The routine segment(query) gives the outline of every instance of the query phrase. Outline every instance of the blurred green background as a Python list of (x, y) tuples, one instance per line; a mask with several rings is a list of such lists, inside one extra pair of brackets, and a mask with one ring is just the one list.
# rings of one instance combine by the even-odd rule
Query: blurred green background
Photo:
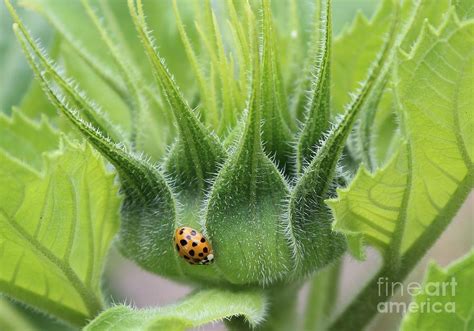
[[(190, 291), (189, 287), (177, 284), (145, 272), (141, 270), (132, 263), (121, 258), (117, 252), (112, 250), (105, 275), (104, 288), (110, 301), (131, 303), (139, 307), (147, 307), (172, 303), (185, 295)], [(11, 28), (11, 21), (2, 0), (0, 6), (0, 111), (9, 113), (12, 106), (19, 105), (31, 82), (31, 73), (16, 41)], [(471, 194), (453, 222), (416, 269), (409, 276), (409, 281), (421, 281), (428, 260), (434, 260), (443, 266), (462, 255), (474, 244), (474, 236), (473, 215), (474, 195)], [(375, 251), (369, 250), (367, 261), (360, 263), (348, 256), (344, 258), (341, 283), (337, 306), (340, 311), (350, 299), (375, 272), (380, 262), (380, 258)], [(0, 330), (65, 330), (65, 327), (19, 304), (7, 305), (0, 298), (0, 315), (9, 316), (11, 325), (0, 325)], [(333, 0), (334, 24), (335, 35), (351, 23), (358, 9), (370, 18), (379, 0)], [(20, 13), (29, 27), (45, 46), (51, 45), (54, 37), (52, 30), (43, 18), (32, 12), (20, 9)], [(371, 324), (368, 330), (397, 330), (401, 314), (380, 314)], [(302, 287), (299, 304), (304, 305), (307, 288)], [(220, 323), (200, 330), (225, 330)], [(396, 302), (403, 300), (410, 301), (409, 296), (395, 298)], [(26, 322), (19, 323), (23, 316), (27, 316)], [(166, 49), (166, 44), (160, 46)]]

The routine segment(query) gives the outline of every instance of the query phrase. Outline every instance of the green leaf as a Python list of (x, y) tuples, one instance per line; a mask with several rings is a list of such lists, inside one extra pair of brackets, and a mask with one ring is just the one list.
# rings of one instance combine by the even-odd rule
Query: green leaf
[(472, 161), (473, 155), (472, 135), (474, 122), (470, 105), (474, 104), (470, 89), (474, 78), (473, 67), (474, 23), (459, 23), (452, 10), (447, 19), (438, 32), (426, 22), (412, 54), (407, 55), (401, 51), (398, 56), (396, 93), (406, 143), (400, 146), (399, 152), (386, 167), (371, 175), (362, 167), (349, 187), (338, 191), (339, 199), (328, 201), (336, 216), (335, 229), (354, 235), (363, 235), (366, 241), (383, 252), (390, 263), (394, 263), (426, 232), (430, 231), (435, 219), (454, 213), (472, 187), (473, 165)]
[(472, 1), (468, 0), (453, 0), (453, 4), (455, 5), (457, 14), (461, 20), (465, 20), (474, 18), (474, 4)]
[(83, 325), (87, 319), (94, 317), (103, 307), (100, 291), (100, 279), (105, 258), (111, 241), (118, 229), (120, 200), (118, 196), (118, 188), (114, 183), (115, 175), (106, 170), (102, 160), (89, 146), (77, 146), (63, 139), (60, 151), (46, 153), (44, 170), (40, 173), (34, 170), (3, 152), (0, 152), (0, 176), (2, 183), (0, 193), (2, 204), (0, 211), (0, 291), (16, 299), (31, 305), (75, 325)]
[[(353, 158), (363, 163), (372, 172), (388, 156), (392, 155), (393, 151), (387, 151), (397, 140), (395, 111), (398, 107), (390, 105), (390, 87), (393, 85), (391, 71), (394, 61), (397, 47), (393, 47), (389, 59), (385, 65), (386, 69), (377, 83), (376, 87), (364, 106), (360, 121), (356, 127), (350, 139), (349, 149)], [(397, 33), (393, 34), (393, 38), (397, 38), (397, 43), (401, 45), (402, 49), (409, 51), (420, 32), (423, 22), (427, 19), (435, 28), (440, 25), (449, 7), (449, 0), (431, 1), (405, 2), (399, 13), (393, 9), (395, 2), (388, 0), (382, 7), (371, 23), (367, 24), (356, 24), (351, 34), (353, 38), (360, 37), (366, 42), (372, 38), (376, 41), (381, 39), (373, 30), (382, 31), (385, 20), (398, 20)], [(372, 37), (365, 37), (366, 32)], [(385, 17), (388, 13), (391, 16)], [(359, 63), (362, 67), (364, 63)]]
[(242, 134), (233, 152), (225, 162), (215, 181), (208, 199), (205, 214), (205, 225), (215, 251), (215, 266), (229, 282), (236, 284), (260, 283), (265, 284), (273, 282), (289, 272), (292, 261), (289, 245), (290, 241), (286, 238), (285, 229), (288, 229), (288, 221), (284, 217), (284, 201), (289, 193), (289, 189), (283, 177), (276, 167), (263, 151), (261, 140), (261, 126), (260, 73), (256, 69), (254, 79), (249, 111)]
[(445, 14), (450, 10), (451, 0), (440, 0), (436, 1), (422, 0), (415, 4), (415, 12), (411, 23), (401, 44), (401, 48), (408, 53), (416, 42), (423, 27), (424, 22), (427, 20), (433, 27), (439, 27), (445, 18)]
[(45, 151), (51, 151), (57, 149), (59, 145), (59, 139), (58, 132), (55, 131), (43, 117), (39, 123), (34, 122), (22, 114), (20, 110), (15, 108), (11, 117), (0, 114), (0, 134), (2, 138), (0, 141), (0, 148), (4, 150), (17, 159), (24, 162), (38, 171), (42, 168), (43, 159), (41, 154)]
[(313, 77), (311, 90), (309, 96), (309, 101), (306, 106), (305, 122), (299, 135), (297, 147), (297, 170), (300, 174), (303, 168), (303, 164), (307, 165), (313, 155), (315, 147), (323, 137), (323, 133), (328, 129), (330, 113), (330, 74), (332, 38), (332, 23), (331, 1), (325, 1), (325, 6), (322, 5), (323, 1), (320, 1), (319, 5), (320, 9), (321, 40), (316, 53), (313, 57), (317, 60), (311, 73)]
[(246, 291), (236, 292), (228, 290), (203, 290), (188, 297), (177, 304), (158, 308), (140, 310), (125, 306), (116, 306), (105, 311), (94, 320), (86, 327), (85, 331), (127, 330), (170, 331), (182, 331), (225, 319), (235, 316), (244, 316), (250, 325), (255, 326), (264, 320), (266, 306), (266, 299), (260, 291)]
[[(425, 277), (423, 289), (415, 296), (411, 305), (418, 307), (418, 311), (411, 310), (405, 316), (400, 330), (404, 331), (457, 330), (472, 330), (474, 327), (474, 300), (472, 294), (474, 291), (473, 281), (474, 277), (474, 249), (467, 255), (456, 261), (446, 268), (442, 268), (434, 263), (430, 264)], [(421, 307), (430, 307), (429, 312), (425, 308), (422, 312)]]

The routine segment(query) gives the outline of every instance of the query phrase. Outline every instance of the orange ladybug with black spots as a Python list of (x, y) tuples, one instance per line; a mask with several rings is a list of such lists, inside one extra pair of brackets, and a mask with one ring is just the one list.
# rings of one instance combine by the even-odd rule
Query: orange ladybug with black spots
[(209, 264), (213, 262), (214, 257), (211, 245), (207, 240), (201, 233), (194, 229), (189, 227), (181, 227), (176, 230), (174, 238), (175, 247), (179, 255), (185, 259), (188, 263), (193, 264)]

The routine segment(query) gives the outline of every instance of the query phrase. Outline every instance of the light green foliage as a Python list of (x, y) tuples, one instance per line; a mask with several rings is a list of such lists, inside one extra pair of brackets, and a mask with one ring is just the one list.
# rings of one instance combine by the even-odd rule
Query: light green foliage
[(335, 228), (348, 233), (359, 233), (364, 235), (366, 240), (387, 255), (392, 248), (397, 256), (403, 255), (437, 218), (451, 208), (451, 201), (463, 198), (471, 188), (473, 172), (472, 151), (473, 114), (470, 109), (473, 99), (470, 89), (474, 78), (472, 68), (473, 54), (470, 50), (473, 41), (474, 23), (459, 23), (452, 11), (438, 31), (426, 23), (416, 46), (409, 55), (400, 51), (397, 63), (397, 78), (396, 94), (406, 143), (401, 145), (397, 156), (384, 168), (372, 175), (362, 167), (349, 188), (339, 191), (339, 198), (330, 202), (336, 217)]
[(2, 120), (0, 131), (2, 135), (13, 131), (30, 133), (17, 142), (22, 154), (14, 154), (8, 149), (0, 152), (1, 191), (0, 226), (0, 262), (2, 266), (0, 273), (0, 290), (4, 293), (79, 326), (87, 318), (93, 317), (102, 307), (99, 287), (102, 268), (111, 240), (117, 231), (119, 222), (117, 210), (120, 204), (117, 187), (114, 183), (114, 174), (107, 171), (101, 158), (88, 145), (80, 146), (63, 139), (59, 149), (45, 154), (43, 167), (34, 170), (21, 161), (33, 163), (37, 156), (57, 145), (58, 138), (45, 123), (38, 125), (16, 114), (14, 120)]
[[(400, 135), (398, 152), (386, 166), (371, 174), (362, 166), (349, 187), (338, 191), (338, 199), (328, 201), (336, 218), (334, 228), (349, 235), (350, 245), (356, 256), (363, 257), (363, 241), (378, 248), (384, 257), (384, 264), (380, 270), (332, 325), (330, 330), (348, 330), (365, 325), (376, 312), (377, 303), (385, 301), (387, 297), (376, 295), (377, 279), (385, 277), (392, 281), (404, 278), (447, 226), (461, 204), (472, 189), (473, 181), (472, 143), (473, 117), (470, 107), (473, 101), (471, 90), (473, 75), (473, 33), (474, 23), (470, 21), (459, 22), (452, 7), (437, 30), (426, 21), (415, 45), (409, 54), (399, 48), (394, 69), (394, 96), (400, 120)], [(361, 306), (356, 303), (370, 301), (373, 305)]]
[(86, 327), (84, 331), (103, 331), (110, 330), (119, 331), (123, 330), (174, 331), (182, 331), (235, 316), (243, 316), (249, 325), (258, 325), (263, 319), (267, 303), (264, 295), (258, 291), (248, 291), (234, 292), (227, 290), (204, 290), (193, 294), (176, 304), (153, 309), (136, 309), (125, 306), (118, 306), (111, 308), (100, 315)]
[[(383, 0), (370, 22), (363, 15), (334, 39), (331, 0), (317, 1), (313, 11), (302, 1), (176, 1), (130, 0), (126, 3), (112, 0), (22, 0), (22, 4), (43, 14), (58, 33), (48, 55), (17, 14), (15, 8), (5, 0), (14, 22), (13, 30), (36, 78), (21, 107), (11, 118), (0, 117), (2, 162), (0, 197), (8, 200), (0, 219), (0, 235), (15, 241), (0, 241), (2, 263), (0, 291), (79, 326), (103, 309), (98, 282), (107, 246), (117, 227), (116, 215), (120, 208), (121, 224), (116, 243), (122, 254), (150, 272), (198, 286), (230, 288), (236, 291), (210, 289), (194, 294), (178, 305), (145, 311), (117, 305), (102, 313), (87, 329), (184, 329), (228, 317), (230, 329), (249, 329), (244, 317), (263, 330), (293, 328), (296, 290), (307, 277), (317, 273), (308, 306), (317, 310), (318, 321), (306, 317), (306, 325), (313, 329), (322, 325), (337, 330), (363, 327), (376, 311), (375, 305), (359, 305), (357, 300), (331, 325), (324, 315), (330, 312), (335, 294), (338, 258), (348, 249), (362, 259), (365, 243), (377, 247), (385, 257), (380, 275), (400, 282), (444, 229), (472, 188), (473, 172), (472, 68), (473, 31), (472, 6), (468, 0), (410, 1)], [(188, 225), (203, 233), (213, 247), (214, 261), (211, 265), (191, 265), (178, 256), (173, 239), (176, 228)], [(100, 152), (117, 172), (123, 202), (120, 207), (113, 179), (90, 146)], [(375, 296), (371, 282), (359, 297), (371, 303), (388, 299)], [(42, 276), (33, 279), (31, 270), (46, 258)], [(79, 222), (73, 237), (65, 220)], [(39, 123), (30, 121), (41, 113), (45, 116)], [(329, 288), (317, 297), (319, 285)], [(49, 212), (48, 218), (38, 218), (38, 213)], [(83, 253), (73, 254), (80, 243)], [(96, 227), (109, 230), (95, 234)], [(60, 140), (56, 128), (66, 135)], [(49, 239), (53, 234), (65, 241)], [(114, 201), (105, 205), (104, 196)], [(270, 320), (262, 324), (265, 312)]]
[(474, 299), (472, 295), (474, 291), (472, 279), (474, 279), (474, 250), (470, 253), (454, 262), (446, 268), (442, 268), (434, 263), (430, 264), (425, 277), (423, 289), (414, 297), (413, 302), (418, 307), (430, 307), (431, 311), (424, 310), (412, 311), (405, 316), (401, 329), (403, 331), (411, 331), (446, 330), (450, 329), (455, 330), (472, 330), (474, 327)]
[(474, 5), (471, 1), (467, 0), (456, 0), (453, 2), (456, 8), (456, 11), (460, 19), (461, 19), (465, 20), (474, 18)]
[(0, 123), (1, 133), (0, 148), (7, 152), (12, 156), (17, 159), (24, 162), (35, 169), (37, 171), (41, 171), (43, 159), (42, 153), (46, 151), (51, 151), (59, 148), (59, 142), (58, 133), (51, 127), (46, 118), (43, 117), (40, 122), (36, 123), (27, 117), (18, 109), (14, 109), (12, 116), (0, 115)]

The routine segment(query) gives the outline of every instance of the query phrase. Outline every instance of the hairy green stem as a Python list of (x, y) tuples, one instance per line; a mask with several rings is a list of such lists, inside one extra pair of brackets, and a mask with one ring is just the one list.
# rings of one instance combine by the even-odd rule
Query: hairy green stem
[(316, 330), (314, 331), (327, 329), (327, 325), (330, 321), (330, 315), (335, 303), (337, 295), (341, 268), (341, 261), (337, 261), (337, 262), (329, 266), (315, 275), (310, 281), (310, 285), (307, 302), (306, 304), (304, 318), (303, 330), (307, 331)]

